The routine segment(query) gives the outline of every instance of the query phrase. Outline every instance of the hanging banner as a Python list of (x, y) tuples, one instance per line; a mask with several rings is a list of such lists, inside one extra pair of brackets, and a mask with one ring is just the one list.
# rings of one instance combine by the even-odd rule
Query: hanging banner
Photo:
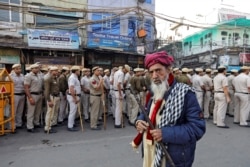
[(250, 53), (240, 53), (239, 55), (240, 59), (240, 63), (246, 64), (244, 63), (250, 63)]
[(33, 47), (51, 48), (70, 49), (79, 49), (79, 36), (77, 32), (76, 31), (74, 32), (63, 30), (44, 30), (32, 29), (28, 29), (27, 32), (28, 42), (28, 46)]

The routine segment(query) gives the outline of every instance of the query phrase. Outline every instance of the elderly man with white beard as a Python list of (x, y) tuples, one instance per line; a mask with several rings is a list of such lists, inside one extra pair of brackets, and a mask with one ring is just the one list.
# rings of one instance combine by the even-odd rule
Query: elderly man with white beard
[[(174, 62), (173, 58), (164, 51), (151, 54), (147, 54), (145, 60), (145, 66), (149, 71), (151, 79), (151, 98), (147, 103), (146, 112), (148, 115), (144, 115), (143, 111), (136, 121), (135, 125), (138, 131), (138, 135), (142, 135), (143, 147), (143, 167), (168, 167), (172, 165), (168, 158), (164, 158), (165, 155), (161, 146), (165, 146), (176, 167), (191, 167), (194, 159), (196, 143), (204, 134), (206, 129), (205, 126), (205, 122), (193, 88), (185, 84), (176, 82), (172, 73), (171, 72), (171, 66)], [(131, 144), (136, 147), (141, 143), (139, 142), (137, 136)], [(151, 129), (147, 121), (146, 116), (148, 116), (155, 128)]]

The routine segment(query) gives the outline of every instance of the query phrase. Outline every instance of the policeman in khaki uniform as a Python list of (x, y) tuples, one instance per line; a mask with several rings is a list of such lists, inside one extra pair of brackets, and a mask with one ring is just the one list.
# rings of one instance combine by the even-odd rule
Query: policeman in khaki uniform
[(47, 110), (45, 118), (45, 124), (44, 131), (46, 134), (49, 130), (49, 133), (56, 133), (57, 131), (51, 128), (52, 125), (56, 125), (57, 123), (58, 113), (60, 101), (60, 100), (59, 82), (57, 76), (58, 72), (58, 68), (56, 67), (51, 67), (49, 72), (48, 76), (44, 78), (44, 87), (45, 89), (44, 94), (45, 100), (47, 104)]
[(242, 71), (238, 76), (234, 78), (233, 83), (235, 90), (235, 103), (237, 104), (235, 108), (234, 121), (234, 123), (238, 124), (243, 127), (250, 127), (250, 126), (247, 122), (247, 121), (249, 114), (249, 110), (250, 106), (249, 102), (250, 98), (250, 77), (248, 76), (250, 69), (250, 68), (246, 66), (242, 66), (244, 67), (241, 67), (241, 71)]
[(90, 69), (86, 68), (84, 68), (82, 69), (83, 75), (82, 79), (81, 77), (81, 81), (82, 97), (83, 95), (82, 100), (82, 105), (83, 111), (85, 122), (90, 123), (89, 114), (89, 109), (90, 105), (89, 107), (90, 91), (90, 82), (89, 84), (90, 76)]
[(188, 71), (189, 73), (189, 69), (187, 68), (183, 68), (182, 70), (182, 74), (178, 77), (176, 79), (177, 82), (184, 83), (190, 86), (191, 86), (191, 82), (188, 76), (187, 75)]
[(39, 66), (38, 64), (34, 64), (30, 66), (31, 71), (25, 76), (24, 81), (24, 87), (27, 99), (27, 109), (28, 107), (27, 114), (27, 131), (32, 133), (37, 132), (39, 132), (33, 127), (40, 127), (40, 118), (42, 106), (42, 95), (43, 77), (42, 79), (40, 75), (38, 75), (39, 70)]
[(104, 80), (99, 78), (100, 72), (99, 67), (97, 66), (92, 68), (92, 73), (93, 73), (92, 77), (91, 77), (89, 82), (90, 86), (90, 104), (91, 108), (90, 113), (90, 126), (92, 130), (100, 130), (102, 129), (98, 126), (100, 125), (98, 122), (98, 117), (100, 109), (101, 99), (102, 91), (103, 81)]
[(211, 69), (207, 69), (204, 71), (207, 73), (203, 76), (202, 77), (202, 78), (205, 90), (204, 99), (204, 118), (208, 119), (210, 117), (210, 113), (209, 111), (210, 107), (209, 106), (212, 94), (213, 86), (212, 77), (211, 79), (211, 74), (212, 70)]
[(220, 128), (230, 128), (225, 124), (225, 120), (227, 108), (227, 102), (228, 104), (231, 100), (229, 95), (228, 86), (228, 81), (226, 76), (226, 68), (223, 66), (219, 66), (218, 69), (218, 74), (215, 76), (214, 81), (214, 91), (215, 95), (214, 96), (215, 104), (213, 114), (213, 118), (214, 124), (215, 124)]
[(67, 94), (67, 98), (70, 108), (68, 119), (68, 131), (74, 132), (79, 130), (73, 126), (75, 126), (75, 119), (77, 111), (78, 105), (79, 102), (80, 104), (81, 89), (80, 82), (78, 78), (80, 75), (80, 67), (78, 66), (72, 66), (71, 69), (71, 74), (69, 78), (68, 77), (68, 82), (69, 90)]
[(203, 110), (203, 102), (204, 88), (204, 84), (202, 78), (203, 73), (203, 69), (199, 68), (196, 68), (195, 70), (196, 74), (193, 76), (192, 80), (192, 84), (195, 89), (195, 93), (199, 104), (201, 109)]
[(105, 90), (104, 93), (105, 91), (105, 106), (107, 110), (108, 114), (108, 115), (112, 115), (111, 108), (111, 102), (110, 87), (110, 73), (109, 69), (105, 69), (104, 71), (104, 75), (105, 74), (103, 78), (104, 82), (104, 86)]
[(231, 100), (228, 106), (228, 116), (233, 117), (234, 115), (234, 110), (235, 102), (234, 93), (235, 93), (233, 84), (232, 83), (234, 79), (237, 75), (238, 74), (238, 70), (232, 69), (231, 72), (231, 74), (227, 77), (228, 81), (228, 86), (230, 98)]
[(62, 124), (64, 120), (66, 117), (66, 111), (67, 103), (66, 92), (68, 89), (68, 80), (67, 76), (69, 73), (69, 68), (67, 67), (62, 67), (61, 74), (59, 77), (59, 82), (58, 80), (59, 84), (60, 98), (60, 104), (58, 118), (58, 124)]
[(14, 102), (15, 120), (15, 124), (16, 128), (22, 128), (22, 117), (24, 108), (25, 100), (24, 83), (24, 77), (22, 73), (21, 75), (21, 64), (15, 64), (12, 66), (12, 70), (13, 70), (10, 75), (14, 83)]

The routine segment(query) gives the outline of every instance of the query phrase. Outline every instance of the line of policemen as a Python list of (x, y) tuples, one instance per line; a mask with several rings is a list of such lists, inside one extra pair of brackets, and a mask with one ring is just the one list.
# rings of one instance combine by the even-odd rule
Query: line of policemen
[(213, 123), (219, 128), (229, 128), (225, 122), (226, 115), (234, 118), (234, 124), (237, 124), (242, 127), (250, 127), (249, 123), (250, 117), (249, 115), (250, 111), (250, 73), (249, 75), (250, 67), (242, 66), (239, 71), (234, 69), (230, 71), (230, 75), (227, 75), (227, 69), (223, 66), (219, 66), (217, 70), (206, 69), (196, 68), (193, 72), (193, 69), (183, 68), (181, 70), (178, 68), (174, 68), (173, 72), (177, 81), (180, 82), (185, 83), (191, 86), (195, 89), (196, 96), (199, 104), (204, 114), (204, 119), (210, 119), (213, 115)]
[(35, 63), (30, 66), (26, 75), (21, 74), (21, 64), (14, 64), (10, 75), (14, 83), (15, 120), (15, 129), (23, 128), (25, 122), (27, 131), (31, 133), (39, 132), (38, 128), (44, 128), (44, 133), (57, 133), (54, 127), (62, 125), (67, 121), (67, 130), (73, 132), (78, 131), (76, 120), (82, 114), (85, 122), (90, 124), (91, 130), (101, 130), (103, 115), (104, 113), (113, 116), (115, 128), (125, 128), (123, 116), (127, 117), (129, 125), (133, 126), (139, 111), (139, 104), (145, 105), (145, 101), (146, 93), (149, 89), (150, 85), (150, 79), (147, 72), (140, 68), (136, 68), (132, 71), (130, 66), (126, 65), (109, 69), (104, 70), (100, 67), (93, 67), (92, 69), (84, 68), (82, 69), (78, 66), (73, 66), (69, 69), (68, 67), (63, 67), (59, 70), (57, 66), (52, 66), (45, 68), (39, 63)]

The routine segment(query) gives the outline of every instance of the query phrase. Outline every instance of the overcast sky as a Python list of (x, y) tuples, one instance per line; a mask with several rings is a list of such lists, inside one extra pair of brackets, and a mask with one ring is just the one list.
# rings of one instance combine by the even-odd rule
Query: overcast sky
[[(215, 22), (217, 17), (216, 15), (218, 8), (225, 7), (223, 8), (228, 8), (243, 12), (247, 12), (250, 13), (250, 1), (248, 0), (155, 0), (156, 8), (156, 12), (159, 13), (170, 16), (179, 18), (181, 17), (185, 17), (185, 18), (196, 22), (205, 23), (210, 23)], [(165, 30), (169, 28), (171, 23), (161, 20), (157, 20), (156, 25), (157, 23), (158, 36), (166, 37), (168, 35), (168, 31)], [(200, 17), (196, 15), (204, 16)]]

